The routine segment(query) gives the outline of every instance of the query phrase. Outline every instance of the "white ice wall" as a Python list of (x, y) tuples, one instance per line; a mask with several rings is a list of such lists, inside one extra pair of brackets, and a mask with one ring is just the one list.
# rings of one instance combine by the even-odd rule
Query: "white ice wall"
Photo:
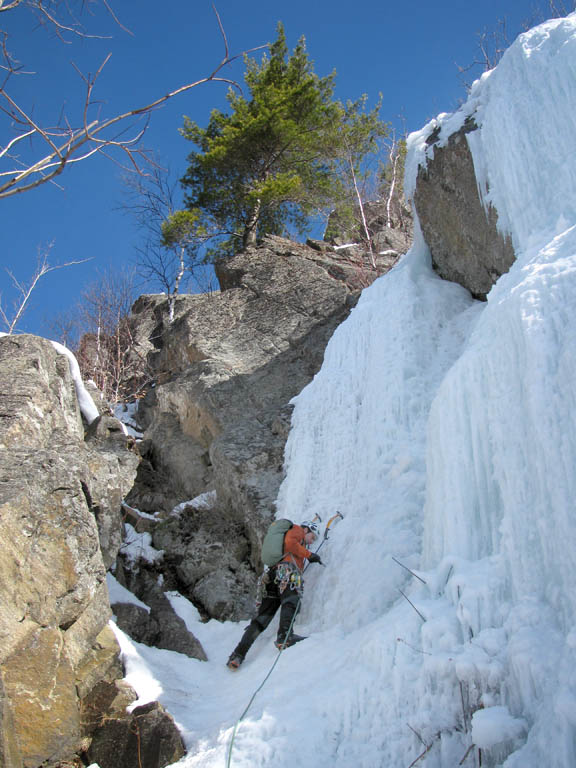
[[(511, 768), (569, 767), (576, 764), (576, 400), (576, 14), (521, 35), (495, 70), (475, 84), (468, 103), (457, 113), (437, 118), (444, 141), (472, 113), (481, 130), (468, 135), (481, 189), (498, 210), (500, 226), (512, 235), (518, 260), (482, 304), (466, 300), (455, 286), (437, 281), (430, 269), (425, 246), (419, 241), (397, 268), (365, 292), (349, 320), (335, 334), (318, 377), (297, 400), (287, 456), (288, 475), (279, 500), (279, 513), (289, 515), (299, 508), (326, 514), (340, 507), (348, 517), (329, 547), (340, 568), (336, 575), (313, 574), (314, 600), (303, 616), (315, 632), (337, 626), (345, 633), (363, 626), (366, 647), (387, 649), (372, 677), (383, 689), (372, 706), (356, 691), (360, 706), (385, 718), (390, 740), (382, 753), (391, 766), (404, 766), (405, 755), (419, 746), (405, 739), (406, 723), (416, 723), (432, 738), (435, 729), (443, 735), (426, 759), (426, 767), (445, 768), (472, 737), (461, 722), (463, 689), (475, 710), (480, 701), (502, 726), (514, 721), (503, 743), (485, 744), (483, 764)], [(425, 160), (428, 128), (410, 138), (409, 175)], [(416, 629), (401, 608), (398, 587), (405, 589), (426, 620)], [(427, 586), (406, 579), (392, 559), (393, 555), (425, 571)], [(412, 652), (390, 655), (392, 638), (412, 645)], [(349, 647), (344, 658), (354, 663)]]
[(576, 355), (576, 335), (573, 331), (576, 300), (576, 14), (565, 20), (551, 22), (519, 38), (496, 69), (475, 86), (471, 99), (481, 129), (469, 138), (475, 162), (490, 190), (487, 196), (497, 207), (501, 221), (513, 236), (518, 259), (513, 268), (493, 289), (465, 353), (447, 376), (433, 404), (429, 425), (428, 482), (424, 544), (425, 561), (430, 565), (448, 553), (474, 559), (500, 552), (506, 559), (514, 597), (530, 594), (549, 601), (566, 630), (576, 618), (574, 514), (576, 452), (574, 394)]

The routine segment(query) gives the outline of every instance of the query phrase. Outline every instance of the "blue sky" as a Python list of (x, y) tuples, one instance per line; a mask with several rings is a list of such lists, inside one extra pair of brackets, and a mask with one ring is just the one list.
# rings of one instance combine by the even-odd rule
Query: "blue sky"
[[(478, 41), (480, 33), (497, 31), (499, 20), (505, 19), (510, 43), (539, 7), (547, 7), (545, 0), (483, 0), (474, 4), (459, 0), (415, 1), (406, 4), (369, 0), (323, 2), (262, 0), (221, 0), (216, 3), (233, 54), (274, 40), (277, 21), (283, 21), (290, 47), (304, 34), (317, 74), (323, 76), (336, 69), (336, 96), (344, 100), (368, 94), (371, 105), (383, 94), (382, 117), (401, 129), (416, 130), (437, 114), (455, 109), (465, 92), (457, 67), (470, 65), (479, 55)], [(93, 15), (82, 17), (89, 32), (113, 37), (59, 40), (47, 27), (39, 26), (24, 7), (2, 14), (0, 22), (9, 35), (9, 47), (31, 74), (12, 79), (9, 91), (39, 119), (55, 122), (63, 110), (72, 116), (81, 114), (84, 93), (82, 81), (72, 62), (83, 72), (95, 72), (108, 53), (113, 54), (98, 81), (95, 96), (100, 101), (102, 117), (143, 105), (172, 89), (209, 74), (223, 56), (223, 43), (211, 4), (204, 0), (174, 0), (161, 4), (140, 0), (137, 15), (128, 0), (113, 0), (113, 8), (130, 35), (95, 5)], [(126, 197), (118, 165), (95, 156), (66, 170), (58, 179), (59, 187), (48, 185), (1, 201), (2, 243), (0, 254), (0, 290), (4, 307), (10, 310), (14, 294), (5, 266), (25, 283), (35, 270), (38, 251), (51, 243), (50, 264), (86, 259), (91, 261), (47, 274), (38, 285), (19, 330), (51, 336), (50, 318), (73, 307), (78, 292), (96, 278), (98, 271), (134, 263), (138, 231), (130, 217), (120, 209)], [(185, 170), (187, 153), (193, 148), (178, 133), (184, 114), (205, 125), (212, 107), (225, 108), (226, 87), (211, 82), (175, 99), (153, 115), (144, 141), (177, 176)], [(239, 61), (225, 72), (241, 81), (243, 67)], [(4, 144), (9, 125), (1, 122), (0, 143)]]

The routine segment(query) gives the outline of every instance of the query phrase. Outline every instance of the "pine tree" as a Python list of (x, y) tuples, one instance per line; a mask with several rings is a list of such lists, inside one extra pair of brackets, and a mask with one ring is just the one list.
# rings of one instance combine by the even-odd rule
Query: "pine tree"
[(345, 184), (342, 175), (342, 157), (345, 150), (355, 167), (359, 165), (372, 140), (385, 133), (387, 127), (377, 116), (378, 107), (370, 113), (365, 113), (365, 97), (345, 106), (333, 98), (335, 73), (321, 79), (314, 72), (306, 51), (305, 41), (303, 37), (289, 56), (283, 26), (279, 23), (277, 39), (260, 61), (247, 57), (245, 79), (249, 97), (230, 89), (228, 94), (229, 114), (213, 109), (207, 128), (201, 128), (187, 117), (181, 133), (200, 148), (188, 157), (190, 164), (182, 181), (186, 193), (185, 201), (189, 210), (198, 211), (204, 229), (221, 238), (220, 253), (233, 253), (254, 244), (265, 234), (305, 233), (311, 216), (334, 206), (344, 193)]

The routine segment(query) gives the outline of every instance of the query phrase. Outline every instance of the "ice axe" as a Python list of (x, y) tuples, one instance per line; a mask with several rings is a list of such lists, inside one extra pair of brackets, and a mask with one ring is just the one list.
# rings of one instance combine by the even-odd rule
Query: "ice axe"
[(336, 520), (340, 519), (344, 519), (343, 515), (338, 510), (328, 521), (326, 525), (323, 538), (323, 542), (328, 539), (329, 530), (331, 526)]
[[(326, 525), (322, 541), (315, 552), (318, 553), (321, 548), (325, 542), (328, 538), (329, 531), (331, 526), (336, 520), (340, 519), (344, 519), (343, 515), (339, 512), (337, 512), (331, 517), (330, 517)], [(324, 562), (320, 564), (324, 566)]]

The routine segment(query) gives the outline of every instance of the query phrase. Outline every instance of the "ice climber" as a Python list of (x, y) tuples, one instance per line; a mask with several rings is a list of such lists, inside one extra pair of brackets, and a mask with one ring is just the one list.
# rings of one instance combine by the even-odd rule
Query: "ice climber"
[(268, 627), (279, 607), (281, 607), (278, 631), (275, 645), (280, 650), (295, 644), (304, 638), (292, 632), (293, 621), (299, 606), (303, 591), (302, 573), (305, 559), (312, 563), (321, 563), (320, 556), (309, 549), (316, 539), (319, 531), (317, 523), (305, 521), (298, 525), (292, 525), (283, 535), (282, 557), (280, 562), (264, 571), (261, 580), (262, 598), (257, 614), (246, 628), (240, 641), (230, 656), (227, 663), (229, 668), (235, 670), (241, 665), (248, 651), (260, 633)]

